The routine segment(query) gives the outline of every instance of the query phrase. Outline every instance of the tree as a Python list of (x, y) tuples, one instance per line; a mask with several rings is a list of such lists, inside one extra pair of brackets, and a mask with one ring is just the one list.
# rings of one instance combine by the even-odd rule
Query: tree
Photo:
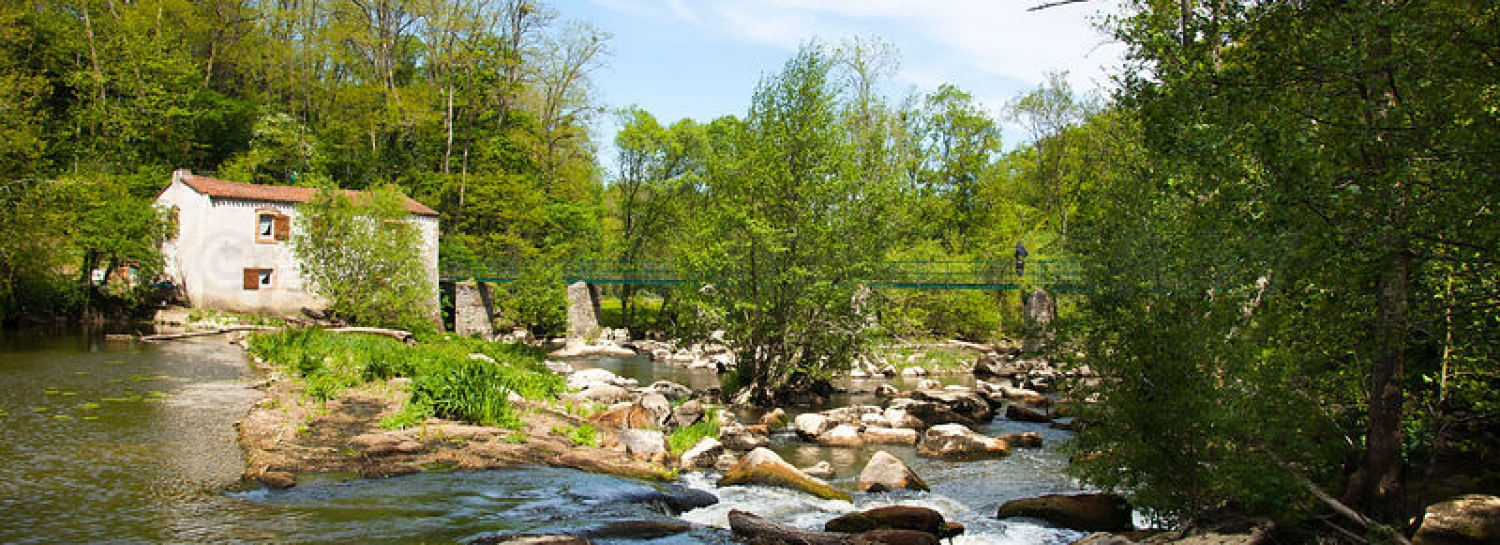
[(410, 220), (403, 195), (392, 187), (387, 186), (360, 193), (351, 193), (330, 189), (321, 190), (301, 208), (303, 214), (292, 247), (300, 262), (302, 274), (316, 294), (328, 300), (330, 312), (359, 325), (394, 327), (415, 331), (432, 330), (436, 316), (436, 289), (422, 263), (422, 239), (418, 227)]
[[(619, 247), (614, 254), (622, 265), (650, 261), (668, 261), (671, 256), (668, 243), (678, 237), (683, 213), (688, 203), (686, 197), (701, 177), (702, 129), (691, 120), (682, 120), (669, 127), (662, 127), (651, 114), (638, 108), (628, 108), (620, 112), (621, 128), (615, 139), (619, 174), (610, 188), (614, 219), (618, 224)], [(635, 285), (621, 286), (623, 327), (633, 327), (635, 315)]]
[(1052, 72), (1041, 86), (1017, 99), (1009, 105), (1011, 118), (1021, 123), (1032, 138), (1028, 152), (1032, 155), (1022, 175), (1030, 194), (1029, 201), (1044, 214), (1044, 218), (1058, 237), (1058, 246), (1065, 247), (1068, 239), (1069, 221), (1083, 190), (1090, 180), (1081, 171), (1093, 162), (1086, 157), (1080, 161), (1073, 158), (1090, 151), (1071, 142), (1075, 131), (1070, 130), (1083, 122), (1088, 117), (1091, 106), (1076, 98), (1066, 79), (1066, 73)]
[(852, 304), (858, 279), (867, 278), (885, 253), (883, 188), (863, 183), (852, 169), (849, 134), (839, 119), (838, 90), (828, 76), (834, 63), (822, 46), (806, 44), (779, 74), (763, 82), (754, 96), (749, 114), (743, 124), (718, 124), (723, 133), (711, 137), (705, 199), (713, 204), (696, 217), (697, 229), (677, 251), (688, 279), (710, 285), (697, 292), (708, 315), (718, 317), (738, 355), (739, 399), (765, 404), (806, 392), (855, 357), (865, 323)]
[[(1086, 235), (1080, 236), (1091, 293), (1085, 335), (1096, 366), (1111, 378), (1100, 385), (1112, 425), (1080, 436), (1085, 447), (1102, 455), (1081, 468), (1092, 481), (1145, 494), (1152, 508), (1189, 516), (1227, 499), (1281, 515), (1309, 500), (1294, 475), (1340, 494), (1345, 503), (1382, 522), (1405, 523), (1412, 463), (1445, 438), (1411, 431), (1442, 429), (1453, 421), (1454, 384), (1435, 386), (1460, 359), (1485, 380), (1467, 383), (1464, 399), (1492, 398), (1494, 370), (1473, 364), (1493, 355), (1494, 334), (1468, 325), (1500, 316), (1500, 294), (1476, 287), (1494, 276), (1500, 226), (1490, 206), (1497, 198), (1496, 127), (1491, 87), (1500, 67), (1471, 53), (1500, 43), (1500, 17), (1465, 2), (1434, 1), (1413, 3), (1151, 3), (1123, 19), (1121, 31), (1139, 65), (1124, 79), (1123, 104), (1136, 115), (1143, 152), (1130, 176), (1116, 176), (1089, 199)], [(1144, 433), (1160, 433), (1167, 439), (1135, 446)], [(1467, 420), (1496, 421), (1480, 404), (1464, 407), (1485, 413)], [(1409, 410), (1430, 403), (1429, 416)], [(1317, 406), (1317, 419), (1302, 413)]]
[(984, 210), (988, 208), (981, 198), (982, 185), (1001, 146), (999, 127), (974, 102), (971, 95), (951, 85), (944, 85), (924, 99), (922, 154), (924, 160), (919, 177), (919, 186), (924, 196), (933, 203), (932, 217), (925, 218), (940, 229), (935, 234), (950, 252), (963, 253), (970, 250), (969, 239), (981, 229)]

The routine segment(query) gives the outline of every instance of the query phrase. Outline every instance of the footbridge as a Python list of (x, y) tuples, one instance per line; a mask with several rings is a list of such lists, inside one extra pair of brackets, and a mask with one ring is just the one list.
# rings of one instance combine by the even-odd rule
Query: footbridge
[[(1080, 289), (1079, 261), (1066, 259), (1027, 259), (1019, 268), (1016, 261), (888, 261), (868, 278), (855, 279), (851, 282), (874, 288), (934, 290), (976, 290), (1003, 291), (1040, 288), (1058, 291), (1075, 291)], [(536, 267), (560, 267), (562, 280), (567, 283), (582, 282), (595, 285), (639, 285), (672, 286), (687, 283), (673, 263), (665, 261), (589, 261), (553, 262), (506, 260), (448, 268), (441, 272), (442, 282), (502, 283), (516, 281)], [(731, 283), (737, 279), (712, 279), (716, 283)]]

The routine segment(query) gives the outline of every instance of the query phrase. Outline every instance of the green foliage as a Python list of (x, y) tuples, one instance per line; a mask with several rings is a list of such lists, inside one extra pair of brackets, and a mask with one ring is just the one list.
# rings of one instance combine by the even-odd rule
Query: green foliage
[[(1080, 202), (1075, 238), (1091, 291), (1072, 327), (1090, 366), (1104, 374), (1097, 391), (1103, 424), (1079, 433), (1079, 474), (1096, 485), (1130, 492), (1141, 506), (1171, 517), (1189, 517), (1227, 501), (1283, 518), (1307, 515), (1310, 501), (1280, 461), (1379, 521), (1405, 523), (1403, 488), (1424, 459), (1435, 459), (1440, 437), (1497, 418), (1454, 410), (1493, 395), (1495, 347), (1496, 294), (1479, 288), (1495, 276), (1491, 249), (1500, 247), (1500, 223), (1494, 220), (1497, 125), (1492, 91), (1496, 65), (1476, 60), (1456, 36), (1496, 36), (1500, 18), (1469, 3), (1440, 1), (1411, 4), (1234, 3), (1219, 9), (1179, 13), (1177, 4), (1144, 4), (1120, 21), (1120, 33), (1142, 64), (1125, 78), (1119, 110), (1092, 118), (1088, 127), (1106, 130), (1110, 166)], [(1453, 380), (1468, 372), (1479, 381)]]
[[(51, 317), (91, 310), (118, 312), (134, 308), (150, 294), (151, 285), (163, 267), (160, 249), (165, 221), (148, 202), (132, 195), (130, 176), (82, 176), (53, 181), (17, 181), (6, 184), (0, 194), (0, 226), (8, 235), (0, 244), (0, 322), (8, 323), (20, 317)], [(101, 281), (90, 273), (95, 270), (108, 271)], [(133, 270), (133, 274), (121, 275), (121, 269)]]
[(700, 421), (688, 426), (683, 426), (671, 431), (667, 437), (670, 452), (678, 456), (695, 445), (704, 437), (717, 438), (719, 433), (719, 409), (715, 407), (707, 410)]
[(848, 281), (871, 273), (888, 243), (881, 216), (890, 199), (889, 186), (859, 178), (851, 166), (847, 130), (837, 115), (839, 94), (830, 78), (833, 63), (820, 46), (805, 46), (780, 74), (764, 82), (754, 98), (748, 119), (743, 123), (725, 123), (709, 131), (723, 130), (709, 139), (717, 162), (709, 166), (706, 178), (714, 206), (697, 211), (693, 233), (677, 251), (689, 279), (732, 279), (687, 295), (721, 325), (737, 343), (739, 372), (746, 378), (744, 396), (763, 404), (847, 365), (863, 338), (864, 322), (852, 303), (856, 286)]
[[(362, 189), (396, 185), (444, 213), (444, 235), (463, 235), (474, 253), (489, 258), (599, 254), (603, 245), (601, 178), (588, 136), (598, 107), (590, 80), (606, 50), (605, 36), (588, 26), (559, 24), (556, 11), (536, 2), (401, 2), (371, 12), (365, 4), (347, 2), (279, 3), (172, 0), (110, 3), (41, 0), (0, 6), (0, 184), (67, 177), (110, 178), (148, 172), (145, 192), (133, 185), (129, 203), (102, 192), (103, 201), (136, 207), (162, 189), (172, 168), (185, 168), (246, 182), (305, 185), (330, 178), (345, 189)], [(38, 317), (80, 311), (86, 302), (97, 306), (101, 296), (28, 271), (58, 270), (47, 256), (7, 254), (5, 268), (19, 271), (0, 291), (0, 312)]]
[(565, 386), (561, 378), (541, 367), (541, 357), (534, 349), (448, 336), (425, 336), (420, 344), (410, 347), (387, 337), (353, 334), (330, 334), (318, 329), (293, 328), (271, 333), (258, 334), (249, 338), (250, 353), (294, 372), (304, 380), (309, 397), (322, 401), (338, 397), (345, 389), (397, 377), (411, 377), (411, 398), (401, 410), (381, 422), (386, 427), (408, 427), (433, 416), (487, 425), (518, 427), (518, 413), (507, 397), (513, 393), (529, 400), (553, 399)]
[[(983, 342), (994, 338), (1000, 329), (1000, 314), (1002, 306), (997, 300), (997, 293), (967, 290), (905, 290), (891, 289), (880, 291), (879, 311), (880, 323), (888, 334), (904, 338), (957, 338)], [(892, 253), (890, 260), (923, 262), (946, 261), (968, 261), (968, 256), (956, 256), (942, 251), (935, 242), (928, 241), (905, 250)]]
[(561, 265), (537, 263), (522, 273), (521, 278), (503, 285), (505, 295), (502, 304), (502, 318), (511, 325), (526, 327), (538, 338), (548, 338), (566, 333), (568, 304), (566, 287), (561, 278)]
[(419, 227), (406, 209), (402, 195), (393, 188), (387, 187), (361, 193), (357, 198), (336, 190), (322, 190), (302, 208), (301, 227), (294, 238), (293, 249), (301, 262), (301, 272), (315, 293), (329, 300), (329, 311), (356, 324), (424, 331), (434, 329), (436, 288), (424, 265), (422, 236)]
[(562, 436), (568, 439), (572, 444), (580, 446), (600, 446), (597, 429), (591, 424), (583, 423), (585, 424), (572, 425), (553, 428), (552, 433)]

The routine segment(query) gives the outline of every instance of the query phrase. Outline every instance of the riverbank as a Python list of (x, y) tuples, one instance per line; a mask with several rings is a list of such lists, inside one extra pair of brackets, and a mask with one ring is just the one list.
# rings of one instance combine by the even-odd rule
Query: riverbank
[(620, 451), (575, 443), (564, 430), (576, 430), (589, 423), (548, 404), (516, 400), (525, 416), (517, 430), (433, 418), (406, 429), (387, 430), (379, 422), (398, 413), (409, 398), (408, 379), (396, 378), (349, 388), (336, 398), (320, 402), (308, 396), (305, 384), (289, 376), (279, 367), (259, 360), (253, 364), (268, 378), (257, 387), (265, 395), (236, 426), (246, 461), (244, 478), (275, 488), (290, 487), (306, 474), (347, 474), (365, 477), (385, 477), (442, 469), (473, 470), (543, 465), (646, 480), (669, 480), (676, 474), (662, 465), (633, 459)]

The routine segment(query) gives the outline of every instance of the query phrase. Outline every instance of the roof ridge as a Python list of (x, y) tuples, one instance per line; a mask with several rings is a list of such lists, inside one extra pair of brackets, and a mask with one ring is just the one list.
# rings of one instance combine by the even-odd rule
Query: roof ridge
[[(262, 185), (221, 179), (208, 176), (196, 175), (184, 169), (174, 172), (174, 178), (180, 180), (195, 191), (213, 198), (294, 203), (307, 203), (319, 189), (309, 187)], [(406, 208), (410, 213), (427, 216), (440, 216), (437, 211), (402, 193)], [(339, 188), (342, 192), (352, 195), (361, 195), (364, 191)]]

